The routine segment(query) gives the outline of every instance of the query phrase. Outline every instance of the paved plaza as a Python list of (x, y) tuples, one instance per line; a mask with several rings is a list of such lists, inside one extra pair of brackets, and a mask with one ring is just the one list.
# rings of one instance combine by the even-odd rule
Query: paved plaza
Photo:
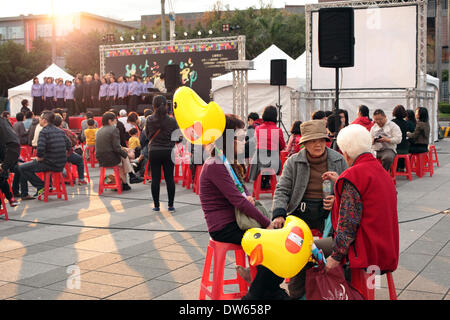
[[(90, 169), (91, 185), (68, 187), (69, 202), (51, 197), (48, 203), (36, 200), (21, 203), (14, 209), (8, 208), (10, 221), (0, 220), (0, 299), (36, 300), (77, 299), (108, 299), (112, 300), (145, 299), (170, 300), (198, 299), (201, 275), (209, 237), (198, 197), (191, 189), (187, 190), (178, 183), (175, 204), (177, 210), (174, 214), (167, 211), (167, 202), (162, 201), (161, 212), (153, 212), (149, 184), (132, 184), (132, 191), (124, 192), (120, 195), (109, 190), (99, 197), (98, 192), (99, 168)], [(450, 299), (450, 214), (450, 138), (436, 142), (440, 166), (435, 168), (433, 177), (426, 176), (419, 179), (414, 174), (412, 183), (402, 176), (397, 181), (400, 239), (400, 255), (399, 268), (393, 273), (398, 299), (431, 300)], [(385, 277), (381, 276), (381, 288), (376, 290), (376, 299), (389, 299)], [(225, 275), (233, 275), (234, 264), (230, 255)], [(271, 206), (270, 194), (260, 198), (267, 207)], [(161, 199), (167, 199), (164, 181), (161, 188)]]

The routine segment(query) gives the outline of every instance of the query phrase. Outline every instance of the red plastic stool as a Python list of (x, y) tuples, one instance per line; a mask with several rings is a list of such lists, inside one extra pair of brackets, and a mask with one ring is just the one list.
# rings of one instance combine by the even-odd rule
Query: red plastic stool
[(149, 161), (147, 161), (147, 162), (144, 174), (144, 179), (143, 184), (147, 184), (146, 183), (147, 180), (151, 181), (151, 175), (149, 173)]
[(280, 157), (282, 168), (281, 166), (280, 174), (281, 176), (284, 166), (284, 164), (288, 157), (288, 152), (286, 151), (281, 151), (280, 153)]
[(192, 180), (192, 172), (190, 166), (190, 164), (183, 164), (183, 182), (182, 186), (185, 187), (187, 188), (185, 189), (189, 189), (191, 188)]
[(429, 145), (428, 150), (429, 148), (429, 156), (432, 160), (433, 165), (435, 163), (436, 163), (438, 168), (439, 166), (439, 162), (437, 154), (436, 147), (433, 145)]
[(30, 146), (25, 145), (21, 145), (20, 150), (20, 155), (25, 162), (29, 162), (31, 160), (32, 154), (32, 147)]
[[(363, 296), (367, 300), (375, 300), (375, 288), (370, 289), (367, 285), (369, 281), (369, 277), (371, 277), (371, 275), (367, 273), (364, 269), (351, 269), (351, 283), (355, 289), (357, 289)], [(387, 271), (386, 276), (388, 284), (389, 294), (390, 300), (397, 300), (397, 296), (392, 274), (393, 273)]]
[(0, 191), (1, 208), (0, 209), (0, 216), (3, 215), (5, 215), (5, 220), (7, 221), (9, 220), (8, 215), (7, 208), (5, 202), (5, 198), (4, 194)]
[(72, 164), (67, 162), (65, 166), (66, 173), (66, 177), (64, 177), (64, 183), (69, 183), (72, 188), (74, 184), (74, 178), (72, 172)]
[[(73, 181), (77, 181), (76, 180), (80, 181), (80, 176), (79, 178), (78, 173), (77, 166), (74, 164), (73, 163), (71, 167), (72, 171), (72, 175)], [(88, 183), (90, 183), (90, 179), (88, 167), (86, 163), (85, 163), (84, 167), (85, 171), (85, 177), (88, 181)]]
[(203, 165), (196, 165), (195, 170), (195, 174), (193, 187), (193, 191), (198, 195), (199, 193), (199, 183), (201, 172), (203, 168)]
[[(262, 168), (255, 181), (254, 180), (253, 189), (253, 196), (255, 200), (259, 200), (260, 193), (261, 194), (272, 194), (272, 198), (276, 189), (277, 182), (276, 177), (276, 173), (273, 169), (269, 168)], [(261, 189), (261, 185), (262, 177), (263, 173), (265, 175), (270, 175), (271, 188), (269, 189)]]
[(174, 180), (175, 184), (179, 184), (177, 183), (184, 180), (183, 175), (182, 164), (180, 163), (175, 163), (174, 172)]
[[(397, 154), (394, 159), (393, 163), (391, 167), (391, 175), (396, 183), (395, 178), (397, 176), (406, 176), (408, 180), (412, 181), (412, 168), (410, 160), (410, 155), (408, 154)], [(397, 168), (399, 159), (404, 159), (405, 165), (405, 172), (397, 172)]]
[(434, 173), (432, 157), (429, 157), (429, 152), (425, 152), (425, 153), (412, 154), (411, 157), (411, 163), (412, 171), (414, 171), (419, 178), (423, 177), (426, 173), (430, 173), (430, 178)]
[[(119, 195), (120, 194), (122, 193), (122, 182), (120, 176), (119, 167), (117, 166), (113, 166), (115, 167), (100, 167), (100, 173), (99, 190), (98, 194), (100, 195), (103, 193), (104, 189), (116, 189)], [(105, 184), (106, 169), (112, 169), (114, 172), (115, 179), (114, 183)]]
[(86, 156), (86, 152), (87, 150), (89, 151), (89, 155), (90, 159), (91, 168), (95, 168), (95, 164), (98, 163), (98, 162), (95, 157), (95, 146), (86, 146), (84, 154), (84, 158)]
[[(60, 199), (61, 199), (63, 195), (66, 202), (68, 198), (64, 181), (64, 178), (62, 172), (56, 172), (48, 171), (44, 173), (44, 180), (45, 186), (44, 193), (37, 198), (41, 200), (42, 195), (44, 199), (44, 202), (48, 202), (48, 197), (54, 195), (55, 195)], [(52, 179), (53, 190), (50, 190), (50, 179)]]
[[(246, 268), (245, 253), (240, 245), (215, 241), (210, 238), (208, 246), (204, 265), (202, 278), (200, 288), (199, 300), (205, 300), (207, 296), (214, 300), (238, 299), (243, 297), (248, 291), (249, 284), (237, 274), (237, 277), (233, 279), (224, 279), (224, 271), (226, 259), (226, 255), (228, 251), (234, 251), (235, 253), (236, 265)], [(239, 292), (229, 293), (224, 294), (223, 289), (225, 285), (231, 285), (234, 284), (239, 284)], [(251, 266), (250, 268), (253, 279), (256, 272), (256, 268)], [(210, 278), (210, 272), (212, 262), (213, 264), (213, 278), (211, 282)]]

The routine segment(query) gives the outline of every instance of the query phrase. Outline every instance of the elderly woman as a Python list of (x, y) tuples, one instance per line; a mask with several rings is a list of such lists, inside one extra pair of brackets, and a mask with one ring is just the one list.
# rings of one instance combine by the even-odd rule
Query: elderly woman
[(417, 122), (415, 127), (414, 132), (408, 132), (407, 136), (410, 141), (409, 152), (413, 154), (416, 153), (423, 153), (428, 152), (428, 146), (430, 135), (430, 128), (428, 112), (426, 108), (420, 107), (416, 109), (415, 115)]
[[(205, 217), (209, 234), (214, 241), (232, 243), (240, 245), (245, 231), (238, 226), (235, 215), (235, 208), (239, 209), (242, 213), (254, 219), (264, 228), (273, 228), (269, 219), (256, 208), (254, 200), (244, 186), (241, 194), (231, 175), (231, 170), (235, 173), (242, 185), (244, 173), (242, 166), (236, 163), (237, 155), (245, 152), (245, 139), (244, 122), (234, 115), (226, 115), (226, 126), (223, 136), (215, 142), (215, 146), (221, 149), (231, 165), (228, 170), (225, 162), (216, 152), (216, 148), (211, 148), (211, 156), (205, 161), (200, 178), (200, 191), (199, 195), (201, 204)], [(257, 274), (250, 287), (248, 293), (243, 299), (247, 300), (262, 299), (289, 299), (288, 295), (280, 286), (284, 279), (280, 278), (260, 264), (257, 268)], [(224, 136), (232, 133), (234, 137), (234, 143), (226, 143), (233, 140)], [(246, 280), (245, 270), (236, 269)]]
[[(324, 229), (325, 220), (329, 215), (333, 205), (334, 199), (334, 195), (328, 195), (324, 198), (322, 185), (324, 180), (328, 180), (331, 173), (340, 174), (347, 168), (345, 161), (342, 155), (335, 151), (326, 147), (326, 142), (328, 138), (324, 120), (312, 120), (303, 123), (301, 126), (302, 137), (299, 141), (306, 147), (298, 153), (293, 155), (286, 161), (283, 172), (275, 192), (272, 207), (274, 228), (280, 228), (284, 225), (285, 219), (287, 214), (292, 214), (300, 218), (305, 221), (311, 229), (316, 229), (320, 231)], [(302, 275), (291, 279), (288, 286), (291, 298), (299, 298), (305, 293), (299, 289), (298, 281), (303, 282)]]
[[(329, 178), (335, 181), (335, 200), (332, 212), (332, 224), (334, 236), (315, 241), (316, 246), (324, 251), (325, 256), (327, 257), (326, 270), (343, 265), (346, 260), (350, 269), (363, 269), (372, 265), (380, 268), (381, 273), (393, 271), (397, 269), (399, 254), (399, 237), (396, 190), (391, 178), (371, 152), (371, 137), (369, 132), (363, 127), (359, 125), (351, 125), (341, 130), (337, 138), (337, 142), (344, 156), (346, 162), (350, 167), (342, 173), (339, 177), (335, 174), (328, 174)], [(304, 269), (301, 273), (305, 274)]]

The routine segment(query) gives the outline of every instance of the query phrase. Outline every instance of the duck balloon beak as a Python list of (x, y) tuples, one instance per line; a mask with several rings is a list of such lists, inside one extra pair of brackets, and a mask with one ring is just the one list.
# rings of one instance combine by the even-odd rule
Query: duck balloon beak
[(250, 263), (252, 266), (256, 266), (261, 264), (263, 260), (263, 256), (262, 245), (260, 244), (258, 244), (252, 251), (250, 254)]

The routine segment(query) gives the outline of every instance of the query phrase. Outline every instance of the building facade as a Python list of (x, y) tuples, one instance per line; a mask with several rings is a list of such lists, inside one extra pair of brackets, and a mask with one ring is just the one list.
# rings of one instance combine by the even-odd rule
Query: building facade
[[(0, 18), (0, 43), (11, 40), (24, 45), (28, 51), (31, 49), (33, 41), (38, 39), (51, 40), (52, 36), (52, 18), (48, 15), (31, 15), (23, 16)], [(68, 34), (74, 31), (85, 33), (95, 30), (105, 32), (117, 30), (120, 32), (135, 29), (133, 25), (120, 21), (88, 13), (84, 12), (55, 17), (55, 22), (56, 38), (59, 39), (63, 38)]]

